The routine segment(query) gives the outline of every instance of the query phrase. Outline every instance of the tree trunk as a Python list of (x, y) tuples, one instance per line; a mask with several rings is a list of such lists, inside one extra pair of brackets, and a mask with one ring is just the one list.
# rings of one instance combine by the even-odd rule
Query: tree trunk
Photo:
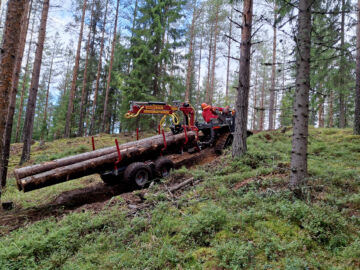
[[(114, 164), (118, 159), (118, 154), (116, 151), (111, 153), (99, 156), (99, 157), (69, 163), (68, 165), (44, 170), (40, 173), (36, 173), (32, 172), (27, 176), (23, 178), (19, 178), (19, 170), (15, 170), (15, 173), (19, 190), (26, 192), (63, 182), (100, 172), (114, 169)], [(152, 137), (145, 142), (141, 140), (131, 143), (131, 146), (122, 145), (121, 154), (121, 161), (118, 166), (125, 166), (133, 162), (138, 161), (150, 160), (159, 155), (164, 147), (164, 143), (162, 135), (159, 135)], [(179, 149), (185, 142), (185, 137), (184, 133), (175, 135), (169, 134), (166, 136), (167, 148), (166, 153), (173, 153)], [(195, 132), (188, 132), (188, 142), (190, 145), (194, 143), (196, 137)], [(77, 161), (79, 156), (83, 156), (85, 154), (83, 154), (67, 158), (69, 162), (72, 159)], [(37, 166), (49, 166), (45, 163)], [(29, 172), (29, 167), (21, 169), (27, 169)]]
[(102, 130), (103, 132), (110, 133), (110, 123), (107, 118), (108, 114), (109, 93), (111, 80), (111, 76), (113, 64), (114, 54), (116, 42), (117, 30), (118, 16), (120, 0), (117, 0), (117, 5), (115, 18), (115, 22), (113, 36), (112, 46), (110, 60), (109, 69), (108, 74), (106, 91), (105, 96), (104, 108), (103, 113)]
[(339, 71), (340, 73), (340, 77), (339, 84), (340, 82), (339, 97), (339, 127), (341, 128), (345, 128), (345, 108), (344, 87), (344, 78), (341, 73), (345, 71), (344, 64), (344, 60), (345, 62), (344, 55), (345, 46), (344, 48), (345, 27), (345, 0), (342, 0), (342, 4), (341, 23), (341, 45), (340, 43), (341, 49), (341, 54)]
[(81, 48), (82, 39), (83, 35), (84, 21), (85, 17), (87, 0), (84, 0), (82, 12), (82, 17), (81, 21), (79, 37), (78, 41), (76, 58), (75, 59), (75, 63), (73, 71), (72, 83), (69, 98), (67, 114), (66, 119), (64, 138), (69, 138), (71, 134), (71, 122), (73, 110), (73, 104), (75, 96), (77, 79), (78, 77), (78, 71), (80, 58)]
[(24, 143), (20, 162), (20, 166), (22, 164), (30, 159), (30, 151), (32, 138), (34, 118), (35, 114), (36, 101), (38, 89), (40, 73), (42, 61), (44, 44), (46, 33), (47, 20), (48, 16), (49, 6), (50, 5), (49, 0), (44, 0), (40, 24), (37, 46), (35, 54), (34, 64), (32, 74), (32, 78), (30, 87), (29, 94), (24, 125), (23, 139)]
[[(84, 69), (83, 80), (82, 90), (81, 95), (80, 112), (79, 119), (78, 136), (83, 136), (84, 130), (83, 115), (84, 117), (84, 108), (86, 96), (87, 78), (88, 65), (89, 55), (91, 36), (92, 30), (91, 32), (91, 27), (89, 27), (88, 40), (87, 39), (86, 52), (86, 56)], [(94, 9), (95, 5), (95, 1), (93, 0), (91, 12), (90, 25), (92, 24)]]
[(271, 84), (270, 98), (269, 111), (269, 130), (271, 130), (275, 127), (273, 127), (274, 110), (275, 90), (276, 69), (276, 46), (277, 38), (276, 19), (276, 4), (275, 2), (274, 9), (274, 15), (273, 34), (273, 46), (272, 65)]
[(190, 31), (190, 35), (189, 48), (188, 57), (186, 79), (186, 81), (185, 102), (189, 103), (190, 101), (190, 95), (191, 81), (193, 66), (193, 47), (195, 32), (195, 24), (197, 15), (196, 14), (197, 10), (196, 7), (196, 0), (195, 0), (193, 4), (194, 5), (193, 10), (193, 14), (191, 26)]
[[(29, 2), (25, 0), (9, 0), (3, 38), (3, 43), (0, 52), (0, 116), (0, 160), (2, 164), (5, 141), (6, 124), (9, 108), (10, 95), (12, 90), (12, 85), (14, 76), (14, 72), (19, 51), (21, 35), (21, 24), (24, 13)], [(1, 185), (0, 186), (0, 197), (1, 195)], [(2, 180), (2, 184), (6, 184)]]
[(215, 86), (215, 71), (216, 67), (217, 51), (217, 47), (218, 29), (218, 21), (219, 15), (220, 5), (218, 2), (216, 9), (215, 26), (214, 39), (214, 43), (212, 65), (211, 83), (209, 99), (210, 100), (210, 104), (212, 104), (214, 94)]
[(324, 98), (322, 97), (320, 97), (320, 101), (318, 113), (319, 123), (319, 128), (324, 128)]
[(105, 30), (107, 18), (108, 2), (110, 0), (106, 0), (106, 6), (104, 15), (103, 26), (101, 42), (99, 55), (99, 59), (98, 63), (96, 80), (94, 96), (93, 104), (92, 109), (91, 121), (90, 126), (90, 130), (89, 134), (92, 135), (94, 134), (95, 118), (96, 106), (98, 94), (100, 79), (101, 75), (102, 61), (102, 57), (104, 49), (105, 34)]
[[(202, 56), (203, 38), (201, 35), (200, 44), (199, 50), (200, 49), (199, 55), (198, 70), (197, 87), (197, 96), (196, 107), (197, 109), (200, 105), (200, 95), (201, 97), (200, 88), (201, 70), (201, 66)], [(196, 111), (197, 113), (197, 110)]]
[(48, 115), (47, 117), (48, 112), (48, 108), (49, 94), (53, 70), (54, 59), (58, 49), (55, 42), (53, 52), (51, 60), (49, 69), (49, 73), (47, 85), (46, 98), (45, 106), (44, 110), (43, 121), (43, 125), (41, 129), (40, 146), (43, 146), (45, 143), (45, 139), (47, 131), (47, 123)]
[(21, 93), (19, 109), (17, 121), (15, 136), (15, 142), (19, 142), (20, 140), (20, 131), (21, 121), (23, 110), (23, 106), (26, 89), (27, 80), (28, 80), (30, 61), (30, 55), (32, 47), (33, 41), (33, 37), (35, 22), (37, 12), (36, 3), (35, 4), (35, 10), (33, 15), (31, 31), (30, 35), (30, 39), (28, 48), (24, 74), (22, 82), (22, 89)]
[(206, 85), (205, 96), (205, 102), (209, 104), (211, 103), (210, 98), (210, 84), (211, 66), (212, 49), (213, 33), (213, 25), (211, 25), (210, 36), (209, 48), (208, 61), (208, 73)]
[[(138, 5), (138, 0), (135, 0), (135, 4), (134, 8), (133, 17), (131, 33), (130, 45), (130, 49), (132, 46), (132, 40), (135, 27), (137, 13)], [(130, 74), (131, 59), (129, 59), (127, 69), (127, 74)]]
[(329, 122), (328, 124), (329, 128), (333, 128), (333, 107), (334, 99), (334, 95), (333, 91), (330, 91), (329, 104)]
[[(228, 47), (227, 64), (226, 82), (226, 87), (225, 98), (226, 102), (229, 102), (228, 96), (229, 94), (229, 83), (230, 69), (230, 65), (231, 47), (231, 38), (229, 38), (228, 41)], [(233, 8), (231, 5), (230, 22), (229, 33), (229, 37), (232, 37), (232, 26), (233, 12)]]
[[(30, 2), (26, 1), (24, 10), (21, 21), (21, 32), (18, 50), (17, 52), (14, 72), (12, 76), (12, 88), (6, 124), (4, 140), (3, 145), (3, 151), (0, 160), (0, 177), (1, 185), (4, 187), (6, 184), (9, 157), (10, 153), (11, 136), (12, 134), (13, 122), (16, 104), (16, 98), (18, 90), (19, 79), (21, 70), (22, 58), (23, 58), (29, 21), (30, 16), (28, 18), (29, 10), (29, 3)], [(30, 13), (31, 15), (31, 7), (30, 9)], [(32, 0), (31, 3), (32, 6)]]
[(278, 94), (275, 90), (274, 101), (274, 110), (273, 125), (273, 129), (276, 129), (276, 125), (277, 113), (277, 104)]
[(242, 31), (241, 35), (240, 56), (240, 63), (239, 70), (241, 71), (239, 75), (239, 80), (237, 97), (236, 101), (236, 105), (235, 128), (233, 145), (232, 152), (233, 157), (238, 157), (242, 155), (247, 152), (247, 130), (248, 108), (249, 97), (250, 81), (250, 69), (251, 47), (251, 41), (253, 6), (253, 0), (244, 0), (243, 13)]
[(310, 81), (310, 65), (311, 33), (311, 8), (312, 0), (300, 0), (299, 3), (298, 28), (298, 32), (296, 40), (297, 44), (297, 63), (296, 86), (296, 90), (294, 106), (293, 131), (291, 162), (290, 188), (295, 190), (303, 183), (304, 183), (308, 175), (307, 170), (307, 154), (308, 132), (309, 97)]
[(356, 135), (360, 135), (360, 0), (358, 0), (357, 7), (357, 25), (356, 34), (357, 38), (356, 49), (356, 80), (355, 99), (355, 105), (354, 126), (354, 134)]
[(264, 66), (263, 73), (263, 79), (261, 91), (260, 104), (260, 117), (259, 130), (262, 131), (264, 130), (265, 114), (265, 103), (264, 105), (265, 99), (265, 79), (266, 73), (265, 68)]
[(254, 94), (253, 116), (252, 123), (252, 130), (256, 130), (256, 120), (257, 104), (257, 92), (258, 76), (258, 64), (256, 64), (255, 77)]

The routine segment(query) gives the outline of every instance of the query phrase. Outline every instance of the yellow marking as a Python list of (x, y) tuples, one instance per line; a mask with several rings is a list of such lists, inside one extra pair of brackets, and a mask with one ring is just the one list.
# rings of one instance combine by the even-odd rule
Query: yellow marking
[(171, 113), (167, 110), (146, 110), (146, 108), (143, 112), (143, 113), (147, 114), (145, 113), (150, 114), (169, 114)]

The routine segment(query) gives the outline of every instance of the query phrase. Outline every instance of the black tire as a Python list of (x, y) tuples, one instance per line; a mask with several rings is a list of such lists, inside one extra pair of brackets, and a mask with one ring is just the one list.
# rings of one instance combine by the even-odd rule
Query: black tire
[(139, 188), (143, 188), (149, 183), (152, 178), (152, 172), (150, 167), (144, 163), (140, 162), (135, 162), (131, 164), (125, 169), (124, 176), (124, 181), (130, 184), (134, 185)]
[(113, 175), (113, 174), (109, 172), (107, 173), (100, 174), (100, 179), (101, 177), (102, 181), (108, 185), (114, 185), (118, 184), (121, 180), (122, 179), (118, 176)]
[(223, 152), (223, 150), (231, 146), (233, 142), (233, 135), (229, 133), (225, 133), (220, 136), (217, 141), (214, 148), (217, 155), (221, 155)]
[(155, 162), (155, 172), (158, 177), (163, 178), (169, 175), (171, 170), (175, 169), (174, 168), (174, 163), (169, 159), (165, 157), (159, 157)]
[(119, 181), (117, 181), (118, 179), (116, 177), (112, 176), (104, 175), (100, 175), (101, 178), (103, 182), (107, 184), (108, 185), (114, 185)]

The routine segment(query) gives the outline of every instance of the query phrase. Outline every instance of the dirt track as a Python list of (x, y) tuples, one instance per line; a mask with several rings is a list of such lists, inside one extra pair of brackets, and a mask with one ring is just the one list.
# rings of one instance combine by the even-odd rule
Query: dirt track
[[(64, 192), (59, 195), (54, 201), (49, 204), (44, 205), (34, 208), (14, 210), (9, 212), (1, 210), (0, 213), (0, 235), (6, 234), (9, 232), (25, 226), (48, 217), (54, 217), (60, 220), (65, 214), (76, 211), (80, 211), (84, 209), (101, 210), (104, 204), (113, 197), (120, 195), (127, 203), (132, 205), (140, 203), (143, 199), (131, 192), (135, 189), (130, 188), (123, 183), (115, 186), (109, 186), (103, 183), (97, 183), (86, 187)], [(176, 168), (179, 168), (185, 166), (189, 168), (196, 165), (201, 165), (212, 162), (216, 157), (213, 149), (206, 149), (200, 152), (191, 154), (187, 153), (172, 155), (168, 157), (173, 160)], [(181, 179), (176, 179), (176, 182), (181, 182)]]

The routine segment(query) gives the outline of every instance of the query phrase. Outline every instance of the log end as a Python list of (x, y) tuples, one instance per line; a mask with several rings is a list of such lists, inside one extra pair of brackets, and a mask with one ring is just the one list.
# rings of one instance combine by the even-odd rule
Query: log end
[(20, 192), (22, 189), (21, 180), (15, 170), (14, 172), (16, 180), (17, 187)]

